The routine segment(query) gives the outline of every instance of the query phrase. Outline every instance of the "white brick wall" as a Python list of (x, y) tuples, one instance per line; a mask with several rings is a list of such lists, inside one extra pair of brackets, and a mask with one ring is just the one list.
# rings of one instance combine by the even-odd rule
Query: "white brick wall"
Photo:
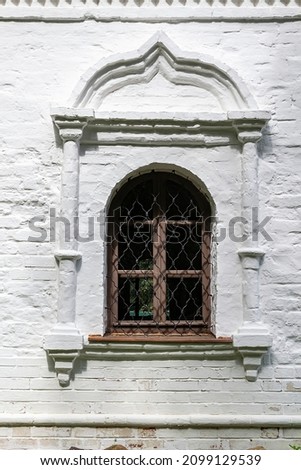
[[(101, 23), (89, 21), (77, 23), (0, 22), (0, 34), (2, 38), (0, 87), (2, 116), (1, 122), (0, 223), (0, 302), (1, 306), (0, 353), (0, 416), (66, 415), (66, 427), (0, 426), (0, 448), (103, 448), (117, 441), (131, 448), (182, 448), (189, 449), (220, 448), (245, 449), (261, 445), (271, 449), (278, 448), (287, 449), (290, 443), (301, 444), (299, 429), (280, 426), (231, 428), (151, 429), (120, 427), (68, 427), (68, 416), (81, 414), (184, 415), (299, 415), (301, 411), (301, 337), (300, 204), (301, 138), (298, 124), (301, 118), (300, 75), (300, 22), (165, 23)], [(243, 79), (260, 107), (271, 111), (273, 116), (260, 147), (259, 176), (261, 217), (273, 216), (267, 228), (273, 241), (260, 240), (267, 252), (261, 271), (261, 298), (262, 318), (272, 329), (274, 344), (256, 383), (245, 381), (241, 360), (211, 361), (78, 361), (70, 386), (62, 389), (58, 383), (51, 363), (42, 348), (42, 337), (56, 322), (57, 270), (53, 255), (55, 242), (28, 242), (28, 220), (36, 215), (49, 218), (49, 207), (59, 207), (60, 192), (61, 148), (56, 146), (49, 108), (51, 104), (64, 104), (82, 74), (101, 58), (135, 49), (144, 43), (160, 28), (183, 50), (209, 54), (232, 67)], [(93, 148), (82, 155), (80, 199), (82, 216), (102, 210), (112, 189), (126, 174), (140, 166), (150, 164), (155, 157), (146, 149), (127, 149), (129, 156), (120, 148), (103, 148), (101, 154)], [(165, 157), (166, 162), (179, 165), (203, 177), (225, 218), (239, 210), (240, 199), (235, 196), (240, 189), (238, 149), (221, 148), (208, 150), (190, 150), (169, 149)], [(82, 245), (83, 263), (78, 278), (78, 325), (85, 334), (101, 330), (103, 306), (102, 245), (97, 242)], [(221, 305), (221, 330), (234, 327), (226, 316), (231, 308), (241, 309), (238, 261), (228, 272), (226, 267), (220, 267), (220, 273), (229, 280), (222, 285), (224, 299)], [(155, 161), (160, 161), (160, 149), (156, 149)], [(87, 274), (92, 269), (96, 274), (92, 280)]]
[[(296, 430), (280, 430), (276, 428), (268, 430), (262, 429), (211, 429), (205, 428), (201, 430), (182, 430), (178, 431), (166, 429), (159, 429), (145, 428), (135, 430), (128, 428), (102, 429), (72, 428), (47, 428), (43, 427), (33, 428), (1, 428), (0, 443), (1, 448), (13, 449), (17, 448), (24, 449), (38, 448), (43, 449), (68, 449), (73, 446), (85, 449), (103, 449), (116, 443), (126, 445), (128, 449), (185, 449), (189, 450), (202, 449), (229, 449), (240, 450), (253, 449), (259, 446), (264, 447), (268, 444), (270, 450), (277, 449), (289, 450), (288, 443), (295, 443), (299, 442)], [(249, 436), (242, 439), (242, 435)]]

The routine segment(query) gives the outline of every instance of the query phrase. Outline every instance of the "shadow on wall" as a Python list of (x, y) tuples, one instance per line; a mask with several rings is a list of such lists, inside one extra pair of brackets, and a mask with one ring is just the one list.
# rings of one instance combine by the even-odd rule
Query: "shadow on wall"
[(260, 159), (269, 158), (271, 154), (273, 151), (273, 141), (272, 137), (273, 131), (270, 124), (268, 124), (264, 127), (263, 132), (263, 136), (262, 138), (257, 144), (258, 155)]

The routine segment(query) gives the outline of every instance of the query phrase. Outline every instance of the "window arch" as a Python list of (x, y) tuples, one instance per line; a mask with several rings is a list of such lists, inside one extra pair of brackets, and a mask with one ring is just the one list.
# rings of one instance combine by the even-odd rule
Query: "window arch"
[(211, 240), (210, 225), (210, 205), (206, 197), (196, 189), (191, 182), (173, 173), (154, 171), (129, 180), (117, 193), (112, 201), (109, 213), (108, 240), (108, 333), (113, 335), (150, 337), (155, 336), (194, 336), (211, 332), (211, 272), (210, 249)]

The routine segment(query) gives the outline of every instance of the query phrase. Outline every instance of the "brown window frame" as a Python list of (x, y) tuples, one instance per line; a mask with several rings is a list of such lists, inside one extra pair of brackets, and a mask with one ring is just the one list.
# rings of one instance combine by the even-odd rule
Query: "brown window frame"
[[(115, 195), (111, 204), (109, 215), (107, 253), (108, 268), (107, 273), (107, 335), (115, 337), (127, 338), (138, 337), (144, 338), (193, 337), (203, 337), (207, 335), (212, 335), (211, 312), (212, 299), (211, 290), (211, 206), (206, 196), (193, 185), (191, 181), (174, 173), (153, 171), (129, 180)], [(155, 205), (152, 219), (142, 221), (152, 225), (153, 235), (153, 270), (131, 269), (120, 269), (118, 265), (119, 261), (117, 235), (120, 225), (118, 218), (114, 214), (128, 193), (137, 185), (150, 178), (152, 179), (154, 194), (158, 194)], [(186, 226), (197, 223), (201, 224), (202, 241), (200, 251), (202, 259), (201, 269), (166, 269), (166, 230), (169, 225), (182, 225)], [(201, 279), (202, 291), (202, 321), (177, 321), (176, 331), (172, 323), (166, 319), (167, 290), (167, 281), (171, 278), (182, 278)], [(138, 328), (135, 321), (118, 320), (119, 278), (130, 278), (134, 279), (153, 278), (153, 319), (149, 321), (141, 320)], [(167, 179), (185, 186), (185, 188), (198, 203), (198, 207), (202, 208), (203, 221), (179, 220), (166, 219), (166, 183)]]

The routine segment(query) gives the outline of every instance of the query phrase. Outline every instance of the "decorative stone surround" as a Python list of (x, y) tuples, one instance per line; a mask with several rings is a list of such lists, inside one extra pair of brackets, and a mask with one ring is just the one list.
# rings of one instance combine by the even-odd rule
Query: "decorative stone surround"
[[(73, 221), (78, 214), (79, 174), (79, 147), (81, 143), (97, 145), (200, 146), (241, 145), (242, 187), (242, 215), (247, 221), (251, 220), (252, 208), (258, 207), (257, 142), (262, 137), (262, 129), (270, 118), (270, 112), (259, 110), (244, 84), (229, 67), (207, 57), (184, 54), (173, 44), (165, 34), (158, 32), (141, 48), (135, 52), (100, 62), (83, 76), (71, 97), (72, 107), (52, 109), (52, 117), (63, 145), (64, 159), (62, 172), (61, 215)], [(219, 349), (217, 345), (199, 343), (193, 346), (187, 344), (167, 345), (163, 352), (158, 350), (158, 346), (102, 343), (91, 347), (84, 346), (82, 337), (76, 326), (76, 296), (77, 274), (76, 264), (79, 257), (76, 239), (60, 240), (59, 251), (55, 255), (59, 265), (59, 277), (58, 322), (53, 331), (46, 336), (44, 346), (54, 361), (60, 384), (68, 385), (74, 361), (84, 351), (86, 357), (91, 356), (101, 358), (152, 358), (164, 355), (177, 358), (198, 357), (213, 357)], [(192, 114), (184, 113), (113, 114), (101, 112), (102, 98), (126, 85), (133, 83), (144, 83), (150, 81), (160, 71), (171, 83), (192, 85), (205, 88), (218, 98), (225, 112)], [(246, 240), (238, 254), (242, 262), (243, 317), (244, 321), (239, 331), (234, 334), (234, 347), (242, 354), (247, 380), (256, 380), (263, 355), (271, 345), (272, 339), (266, 327), (261, 322), (259, 299), (259, 265), (264, 253), (253, 240), (256, 235), (246, 222), (245, 229)], [(231, 344), (230, 353), (234, 354)]]
[[(201, 139), (196, 129), (208, 133), (208, 129), (215, 134), (216, 141), (211, 141), (212, 145), (221, 145), (218, 136), (226, 131), (234, 138), (239, 138), (241, 126), (243, 126), (245, 136), (246, 128), (250, 129), (247, 141), (255, 145), (252, 130), (256, 135), (256, 141), (260, 137), (259, 132), (269, 118), (269, 113), (264, 111), (253, 111), (231, 112), (226, 114), (193, 116), (183, 115), (179, 118), (169, 116), (161, 117), (153, 115), (145, 118), (123, 117), (115, 122), (110, 116), (106, 119), (100, 119), (89, 109), (84, 116), (84, 110), (68, 109), (54, 109), (53, 119), (60, 133), (64, 135), (64, 146), (69, 137), (74, 142), (74, 130), (80, 125), (86, 128), (81, 135), (86, 143), (118, 145), (122, 142), (128, 144), (163, 145), (157, 130), (164, 124), (168, 145), (208, 145), (203, 133)], [(71, 240), (69, 249), (59, 251), (55, 256), (60, 262), (60, 270), (62, 277), (59, 294), (59, 320), (57, 326), (45, 341), (45, 347), (55, 362), (55, 366), (61, 386), (68, 384), (74, 361), (84, 347), (76, 326), (75, 311), (76, 277), (75, 263), (79, 256), (73, 241)], [(271, 345), (271, 337), (264, 325), (260, 325), (260, 313), (258, 307), (258, 279), (259, 259), (263, 256), (263, 252), (254, 246), (239, 251), (243, 266), (244, 312), (245, 322), (240, 330), (234, 336), (234, 346), (242, 353), (247, 380), (256, 380), (262, 356)], [(158, 356), (146, 345), (138, 346), (102, 344), (85, 351), (85, 355), (110, 358), (119, 357), (151, 358)], [(181, 358), (204, 355), (203, 345), (196, 345), (192, 351), (187, 344), (181, 352), (181, 345), (172, 355)], [(117, 127), (120, 135), (125, 136), (125, 140), (114, 138), (109, 139), (106, 135), (110, 135), (110, 126)], [(244, 169), (247, 183), (251, 181), (257, 191), (257, 180), (249, 179), (254, 177), (247, 165)], [(103, 125), (105, 129), (97, 139), (89, 140), (89, 130), (93, 129), (94, 135)], [(64, 283), (64, 263), (68, 263), (69, 276), (67, 284)], [(79, 158), (79, 148), (73, 145), (71, 151), (77, 162)], [(243, 206), (243, 216), (247, 217), (250, 207), (246, 202)], [(212, 345), (208, 343), (205, 347), (205, 355), (212, 349)], [(257, 159), (256, 148), (251, 147), (254, 152), (251, 159)], [(78, 164), (72, 178), (78, 179)], [(71, 287), (73, 290), (71, 294), (66, 296), (65, 291)], [(72, 207), (73, 214), (77, 214), (77, 207)], [(65, 203), (63, 196), (62, 203), (63, 212)], [(74, 343), (78, 343), (78, 349), (74, 348)], [(166, 124), (170, 127), (166, 133)], [(71, 330), (67, 334), (66, 326)], [(74, 186), (70, 180), (70, 188)], [(225, 140), (224, 145), (230, 142)], [(168, 348), (163, 355), (168, 353)], [(88, 133), (84, 138), (84, 132)], [(244, 166), (244, 154), (242, 162)]]

